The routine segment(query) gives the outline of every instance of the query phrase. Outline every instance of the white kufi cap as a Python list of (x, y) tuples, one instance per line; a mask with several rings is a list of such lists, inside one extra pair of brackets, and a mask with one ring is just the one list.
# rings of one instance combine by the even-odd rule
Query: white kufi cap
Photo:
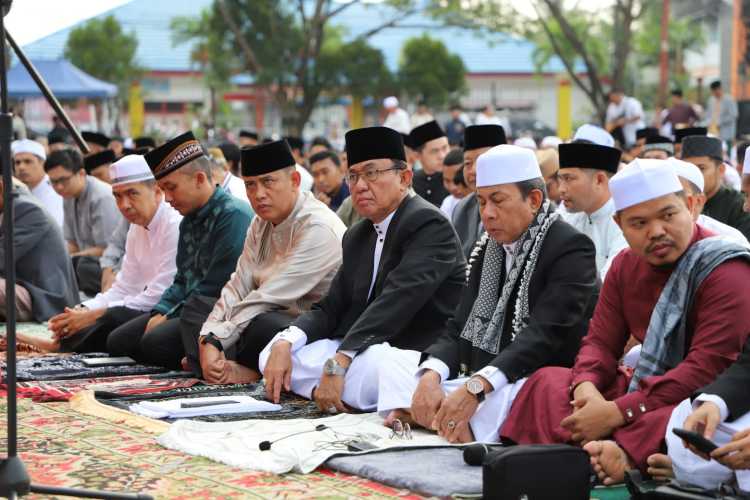
[(35, 155), (43, 160), (46, 160), (46, 154), (44, 146), (38, 142), (28, 139), (20, 139), (12, 142), (11, 146), (11, 150), (13, 155), (20, 153), (30, 153)]
[(399, 103), (398, 99), (394, 96), (388, 96), (390, 97), (386, 97), (383, 101), (383, 106), (386, 108), (393, 108), (398, 107)]
[(584, 124), (576, 130), (573, 140), (580, 139), (586, 140), (602, 146), (615, 147), (615, 141), (611, 134), (604, 129), (598, 126), (590, 124)]
[(476, 187), (482, 187), (519, 182), (543, 177), (535, 153), (528, 149), (512, 145), (500, 145), (492, 148), (478, 157), (476, 165)]
[(666, 160), (675, 170), (678, 176), (689, 181), (699, 188), (702, 193), (705, 186), (705, 180), (699, 168), (691, 163), (672, 157), (671, 157)]
[(141, 182), (154, 179), (153, 173), (145, 159), (142, 155), (131, 154), (124, 157), (110, 165), (110, 177), (112, 181), (112, 186), (116, 186), (130, 183)]
[(559, 137), (555, 136), (547, 136), (542, 139), (540, 146), (542, 149), (551, 148), (557, 148), (563, 141)]
[(529, 137), (520, 137), (514, 141), (514, 145), (520, 147), (532, 150), (537, 150), (537, 145), (533, 138)]
[(617, 211), (670, 194), (682, 191), (683, 189), (675, 169), (667, 160), (645, 159), (636, 159), (630, 163), (623, 169), (612, 177), (609, 182), (609, 188)]

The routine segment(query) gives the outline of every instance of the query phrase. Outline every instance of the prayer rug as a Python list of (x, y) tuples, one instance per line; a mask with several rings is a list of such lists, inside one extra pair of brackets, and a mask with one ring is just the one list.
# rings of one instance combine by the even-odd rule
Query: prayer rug
[[(37, 337), (41, 339), (47, 339), (51, 338), (51, 333), (48, 329), (46, 324), (26, 322), (27, 323), (17, 323), (16, 330), (17, 334), (20, 333), (30, 337)], [(16, 349), (19, 357), (31, 357), (35, 355), (40, 355), (45, 352), (33, 345), (22, 342), (17, 342)], [(5, 351), (7, 350), (6, 331), (4, 323), (0, 323), (0, 359), (5, 359)]]
[[(127, 411), (130, 405), (144, 401), (164, 400), (197, 397), (213, 397), (250, 396), (261, 400), (265, 399), (265, 389), (262, 383), (257, 384), (199, 385), (150, 394), (112, 397), (108, 394), (95, 393), (97, 401)], [(274, 412), (237, 413), (196, 417), (190, 419), (208, 422), (223, 422), (243, 420), (250, 418), (259, 419), (282, 420), (300, 418), (319, 418), (327, 415), (321, 413), (314, 402), (289, 393), (283, 393), (280, 402), (282, 410)], [(164, 421), (171, 422), (175, 420), (165, 419)]]
[(168, 391), (173, 389), (191, 387), (201, 382), (196, 378), (173, 377), (165, 377), (171, 373), (166, 374), (153, 376), (141, 375), (118, 377), (109, 377), (89, 379), (79, 379), (52, 381), (38, 381), (18, 382), (17, 387), (18, 396), (31, 398), (35, 402), (67, 401), (77, 393), (83, 390), (103, 391), (114, 396), (123, 396)]
[[(164, 368), (139, 364), (127, 366), (116, 366), (88, 367), (83, 364), (82, 359), (102, 357), (108, 357), (107, 353), (89, 353), (85, 354), (62, 355), (56, 354), (29, 358), (19, 359), (17, 365), (17, 380), (22, 381), (40, 381), (108, 377), (162, 373), (168, 371)], [(5, 362), (2, 366), (4, 375)]]
[[(180, 500), (200, 498), (223, 499), (322, 498), (337, 500), (356, 498), (373, 498), (415, 500), (423, 497), (404, 490), (399, 490), (361, 478), (325, 469), (307, 475), (291, 474), (279, 475), (243, 470), (163, 448), (155, 442), (153, 433), (74, 412), (68, 403), (35, 404), (27, 398), (19, 402), (19, 452), (33, 481), (45, 485), (146, 493), (158, 498)], [(0, 449), (7, 449), (5, 439), (5, 418), (0, 420)], [(0, 412), (5, 413), (5, 400), (0, 402)], [(28, 495), (32, 499), (50, 498), (40, 495)]]
[[(325, 465), (333, 470), (356, 475), (394, 487), (407, 489), (423, 494), (444, 497), (452, 496), (467, 497), (482, 497), (482, 467), (466, 465), (463, 459), (463, 450), (455, 447), (447, 448), (417, 449), (375, 452), (365, 455), (355, 455), (334, 457), (328, 460)], [(601, 500), (628, 500), (630, 496), (625, 486), (597, 487), (591, 492), (591, 498)], [(449, 469), (450, 474), (442, 474)]]

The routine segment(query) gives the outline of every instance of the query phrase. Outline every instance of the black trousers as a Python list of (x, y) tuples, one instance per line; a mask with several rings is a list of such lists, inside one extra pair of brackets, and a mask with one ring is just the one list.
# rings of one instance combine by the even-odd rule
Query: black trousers
[(92, 297), (101, 291), (101, 285), (102, 271), (100, 266), (99, 259), (94, 257), (85, 256), (83, 257), (73, 257), (72, 261), (76, 274), (78, 282), (79, 290)]
[(151, 313), (145, 313), (138, 316), (111, 332), (107, 340), (107, 352), (114, 356), (128, 356), (141, 363), (159, 366), (175, 370), (180, 370), (180, 362), (184, 354), (179, 332), (179, 318), (168, 319), (149, 332), (145, 333), (146, 326), (151, 317)]
[(107, 347), (107, 340), (110, 333), (122, 325), (135, 318), (144, 314), (143, 311), (139, 311), (123, 307), (113, 307), (106, 310), (105, 314), (96, 321), (94, 325), (82, 330), (76, 334), (66, 338), (61, 341), (60, 350), (64, 352), (77, 352), (81, 353), (90, 352), (108, 352)]
[[(290, 325), (294, 318), (282, 312), (267, 312), (256, 316), (243, 331), (237, 344), (225, 352), (228, 359), (234, 360), (249, 368), (259, 372), (258, 361), (260, 353), (276, 334)], [(201, 378), (202, 372), (199, 360), (199, 337), (203, 324), (210, 313), (217, 299), (197, 296), (191, 299), (191, 306), (181, 316), (181, 331), (184, 350), (191, 370)]]

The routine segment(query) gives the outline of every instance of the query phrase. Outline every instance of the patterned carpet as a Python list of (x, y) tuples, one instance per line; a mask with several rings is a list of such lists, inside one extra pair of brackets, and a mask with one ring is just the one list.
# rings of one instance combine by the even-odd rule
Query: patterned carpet
[[(19, 450), (33, 480), (40, 484), (121, 491), (125, 490), (148, 493), (159, 499), (182, 499), (205, 498), (219, 499), (240, 498), (324, 498), (328, 499), (369, 498), (393, 498), (412, 499), (423, 498), (408, 492), (396, 490), (364, 479), (323, 469), (307, 475), (289, 474), (282, 476), (244, 471), (162, 448), (153, 441), (151, 433), (108, 422), (72, 411), (68, 403), (52, 403), (38, 404), (23, 398), (19, 403)], [(0, 449), (6, 449), (4, 417), (0, 425)], [(5, 400), (0, 402), (0, 412), (5, 415)], [(43, 498), (31, 494), (28, 498)]]

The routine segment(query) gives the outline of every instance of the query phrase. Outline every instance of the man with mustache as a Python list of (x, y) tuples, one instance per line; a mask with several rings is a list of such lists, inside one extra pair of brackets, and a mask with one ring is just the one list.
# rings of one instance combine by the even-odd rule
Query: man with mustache
[(181, 216), (165, 200), (143, 156), (129, 155), (112, 164), (109, 168), (113, 194), (122, 215), (131, 225), (127, 233), (122, 268), (109, 289), (73, 308), (69, 308), (50, 319), (49, 327), (53, 334), (53, 341), (42, 344), (29, 340), (45, 349), (81, 352), (98, 352), (107, 351), (107, 340), (110, 333), (129, 321), (151, 310), (160, 299), (162, 294), (171, 284), (176, 272), (175, 261)]
[[(573, 368), (543, 368), (529, 378), (519, 393), (500, 432), (501, 437), (520, 444), (537, 443), (572, 443), (581, 445), (590, 454), (593, 467), (604, 484), (621, 483), (628, 468), (647, 470), (646, 458), (660, 450), (672, 409), (696, 390), (711, 381), (736, 360), (750, 332), (750, 317), (735, 313), (750, 308), (750, 296), (745, 292), (750, 275), (750, 251), (723, 238), (719, 238), (695, 223), (691, 212), (694, 199), (686, 196), (675, 171), (667, 161), (637, 159), (613, 177), (609, 183), (616, 210), (615, 218), (631, 248), (619, 253), (608, 273), (589, 328)], [(619, 368), (619, 360), (631, 335), (644, 345), (632, 376)]]
[(609, 188), (609, 180), (617, 171), (620, 161), (621, 153), (617, 149), (596, 144), (574, 142), (567, 144), (560, 144), (559, 150), (560, 169), (558, 173), (560, 197), (566, 210), (561, 212), (564, 220), (590, 238), (594, 243), (596, 250), (596, 269), (601, 273), (608, 259), (627, 246), (621, 230), (613, 219), (614, 205)]

